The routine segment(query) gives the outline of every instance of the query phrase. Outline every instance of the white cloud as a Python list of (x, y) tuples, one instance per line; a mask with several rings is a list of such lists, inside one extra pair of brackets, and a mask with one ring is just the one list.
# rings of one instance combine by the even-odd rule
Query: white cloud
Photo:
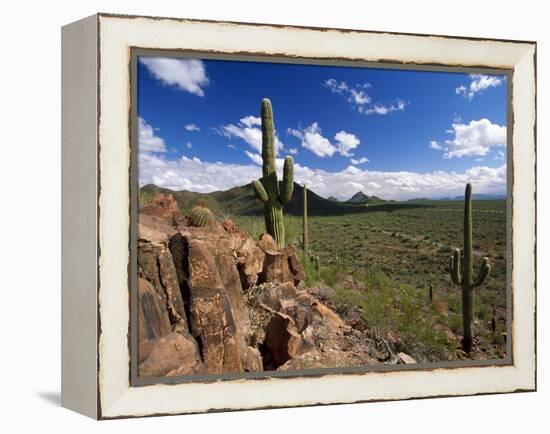
[(187, 148), (190, 149), (194, 146), (192, 144), (191, 142), (187, 142), (186, 145)]
[(145, 65), (151, 74), (165, 85), (174, 87), (198, 96), (204, 96), (204, 92), (203, 88), (209, 84), (209, 79), (206, 74), (206, 69), (202, 60), (190, 59), (164, 58), (150, 57), (140, 57), (140, 62)]
[(351, 86), (346, 81), (339, 81), (333, 78), (329, 78), (323, 83), (324, 87), (328, 88), (332, 93), (337, 94), (345, 98), (359, 113), (367, 115), (375, 114), (382, 115), (386, 115), (398, 111), (403, 111), (408, 103), (401, 99), (396, 99), (395, 103), (388, 105), (377, 103), (372, 103), (372, 98), (365, 90), (371, 87), (370, 83), (359, 84)]
[(290, 148), (289, 150), (289, 154), (294, 155), (298, 154), (298, 152), (299, 152), (297, 148)]
[(227, 147), (230, 149), (236, 149), (236, 146), (232, 144), (228, 144)]
[(155, 134), (154, 128), (150, 125), (142, 118), (138, 116), (138, 139), (139, 151), (140, 153), (149, 152), (166, 152), (165, 144), (163, 139)]
[(288, 133), (300, 139), (302, 147), (309, 150), (319, 157), (330, 157), (337, 151), (337, 147), (330, 143), (330, 142), (327, 138), (323, 136), (320, 128), (317, 122), (315, 122), (305, 129), (287, 129)]
[(246, 150), (245, 153), (254, 163), (260, 166), (264, 165), (263, 164), (263, 160), (260, 154), (249, 152), (251, 151)]
[(403, 111), (406, 106), (406, 101), (399, 99), (397, 99), (396, 102), (390, 105), (384, 105), (378, 103), (369, 108), (366, 108), (359, 111), (366, 115), (375, 114), (382, 115), (386, 115), (398, 111)]
[(352, 104), (360, 106), (371, 102), (371, 97), (364, 90), (371, 87), (370, 83), (366, 83), (353, 86), (348, 85), (344, 80), (340, 82), (333, 78), (329, 78), (324, 82), (324, 86), (329, 89), (333, 93), (338, 94), (347, 99)]
[(200, 131), (200, 129), (196, 124), (192, 123), (188, 124), (187, 124), (183, 127), (188, 131), (193, 131), (191, 132)]
[[(262, 144), (261, 119), (250, 115), (242, 118), (240, 120), (237, 124), (230, 124), (222, 126), (217, 130), (220, 134), (228, 138), (239, 138), (243, 140), (257, 152), (261, 153)], [(275, 142), (276, 154), (285, 147), (279, 139), (278, 135), (276, 133)]]
[(353, 165), (358, 165), (366, 163), (370, 161), (367, 157), (362, 157), (358, 159), (355, 159), (351, 158), (350, 161)]
[(354, 155), (350, 151), (356, 148), (360, 144), (360, 140), (354, 134), (348, 133), (342, 130), (337, 133), (334, 137), (338, 151), (342, 156), (350, 157)]
[[(493, 123), (489, 120), (484, 118), (479, 120), (472, 120), (469, 124), (455, 123), (452, 124), (452, 129), (454, 133), (454, 138), (445, 140), (443, 146), (434, 141), (430, 142), (430, 146), (434, 149), (445, 151), (443, 158), (449, 159), (454, 157), (475, 156), (484, 156), (494, 147), (506, 146), (507, 134), (506, 126), (501, 126)], [(439, 149), (432, 146), (434, 142), (441, 148)]]
[(304, 128), (300, 127), (296, 129), (288, 128), (287, 133), (301, 140), (301, 146), (309, 150), (319, 157), (330, 157), (337, 153), (343, 156), (349, 157), (353, 156), (352, 150), (356, 148), (360, 144), (360, 140), (353, 134), (342, 130), (336, 133), (334, 137), (334, 144), (329, 139), (322, 135), (322, 131), (317, 122), (315, 122), (308, 127)]
[(250, 115), (248, 115), (240, 120), (241, 123), (250, 128), (256, 126), (261, 126), (261, 118)]
[(455, 89), (455, 93), (471, 101), (477, 93), (483, 93), (483, 91), (491, 87), (496, 87), (502, 84), (504, 80), (500, 77), (481, 74), (472, 74), (469, 76), (470, 80), (470, 84), (467, 86), (461, 85)]
[[(437, 141), (433, 140), (431, 142), (430, 140), (429, 146), (431, 149), (438, 150), (442, 150), (443, 148)], [(453, 131), (450, 132), (454, 132), (454, 129)], [(446, 131), (449, 132), (449, 130)]]
[[(306, 183), (311, 190), (324, 197), (334, 196), (340, 199), (350, 198), (350, 187), (354, 186), (370, 195), (374, 194), (385, 199), (405, 200), (417, 197), (438, 197), (457, 196), (463, 194), (465, 184), (471, 181), (475, 193), (502, 194), (506, 192), (506, 181), (507, 175), (506, 164), (494, 168), (483, 166), (476, 166), (462, 172), (436, 171), (425, 173), (403, 171), (393, 172), (362, 170), (352, 166), (338, 172), (331, 172), (320, 169), (312, 169), (295, 163), (294, 173), (296, 182), (300, 184)], [(170, 160), (161, 155), (143, 153), (139, 155), (139, 173), (140, 185), (151, 183), (170, 189), (209, 192), (223, 190), (248, 184), (253, 180), (261, 177), (260, 160), (251, 151), (249, 157), (256, 162), (246, 165), (231, 164), (218, 162), (205, 162), (195, 158), (182, 157), (176, 160)], [(282, 176), (283, 159), (276, 159), (278, 175)]]

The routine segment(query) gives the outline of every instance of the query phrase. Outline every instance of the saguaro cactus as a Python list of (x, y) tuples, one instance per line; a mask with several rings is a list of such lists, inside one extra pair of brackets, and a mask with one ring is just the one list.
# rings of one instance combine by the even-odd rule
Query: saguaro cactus
[(283, 206), (289, 202), (292, 196), (294, 186), (293, 173), (293, 160), (291, 156), (285, 157), (283, 171), (283, 180), (280, 188), (276, 170), (276, 163), (275, 140), (273, 114), (270, 99), (264, 98), (261, 104), (261, 112), (263, 176), (260, 180), (253, 181), (253, 187), (257, 197), (264, 203), (264, 215), (266, 230), (275, 240), (279, 248), (285, 247), (285, 231), (283, 217)]
[(472, 324), (474, 312), (474, 289), (481, 286), (486, 280), (490, 271), (489, 261), (487, 257), (483, 258), (479, 272), (475, 280), (473, 277), (473, 259), (472, 236), (472, 220), (471, 203), (472, 189), (471, 184), (467, 183), (465, 191), (464, 220), (464, 225), (463, 232), (464, 240), (462, 264), (461, 263), (461, 253), (459, 249), (455, 249), (454, 254), (450, 259), (450, 266), (449, 268), (452, 281), (457, 285), (461, 285), (462, 291), (463, 332), (463, 348), (466, 353), (470, 353), (472, 346)]
[(304, 257), (307, 258), (308, 256), (309, 248), (308, 225), (307, 202), (307, 186), (308, 185), (304, 184), (303, 189), (303, 245)]

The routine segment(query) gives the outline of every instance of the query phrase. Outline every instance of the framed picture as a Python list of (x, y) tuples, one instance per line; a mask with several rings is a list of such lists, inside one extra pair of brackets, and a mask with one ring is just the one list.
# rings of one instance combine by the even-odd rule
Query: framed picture
[(95, 419), (526, 391), (536, 389), (535, 314), (535, 215), (536, 43), (527, 42), (99, 14), (63, 27), (63, 235), (62, 404)]

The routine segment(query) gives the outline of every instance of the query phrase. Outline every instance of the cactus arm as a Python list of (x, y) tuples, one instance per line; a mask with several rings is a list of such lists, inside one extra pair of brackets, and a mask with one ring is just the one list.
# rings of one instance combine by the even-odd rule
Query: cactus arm
[(472, 285), (474, 287), (480, 287), (486, 280), (490, 272), (491, 267), (489, 263), (488, 257), (484, 257), (479, 272), (475, 280)]
[(455, 248), (454, 255), (450, 259), (450, 273), (452, 281), (457, 285), (461, 285), (462, 283), (461, 267), (460, 254), (460, 250)]
[(275, 146), (275, 139), (273, 113), (270, 99), (264, 98), (261, 104), (261, 120), (262, 142), (263, 175), (265, 179), (271, 174), (276, 173), (276, 165), (275, 161), (276, 157)]
[(257, 198), (261, 201), (261, 202), (266, 203), (270, 200), (267, 193), (262, 183), (258, 180), (254, 180), (252, 183), (253, 188)]
[(290, 200), (293, 194), (294, 182), (293, 172), (294, 170), (293, 157), (287, 156), (284, 161), (283, 175), (282, 188), (279, 197), (281, 204), (287, 204)]

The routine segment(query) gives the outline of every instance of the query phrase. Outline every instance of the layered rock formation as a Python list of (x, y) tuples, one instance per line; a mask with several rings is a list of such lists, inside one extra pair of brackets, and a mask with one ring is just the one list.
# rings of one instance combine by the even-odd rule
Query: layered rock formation
[(304, 273), (294, 248), (289, 246), (279, 250), (274, 240), (265, 233), (257, 242), (229, 220), (206, 227), (191, 227), (180, 213), (172, 195), (159, 195), (147, 206), (140, 209), (138, 214), (138, 278), (137, 285), (138, 307), (138, 375), (145, 377), (248, 372), (279, 369), (299, 369), (366, 365), (373, 360), (369, 348), (357, 334), (362, 332), (345, 323), (334, 310), (313, 295), (311, 290), (300, 288)]

